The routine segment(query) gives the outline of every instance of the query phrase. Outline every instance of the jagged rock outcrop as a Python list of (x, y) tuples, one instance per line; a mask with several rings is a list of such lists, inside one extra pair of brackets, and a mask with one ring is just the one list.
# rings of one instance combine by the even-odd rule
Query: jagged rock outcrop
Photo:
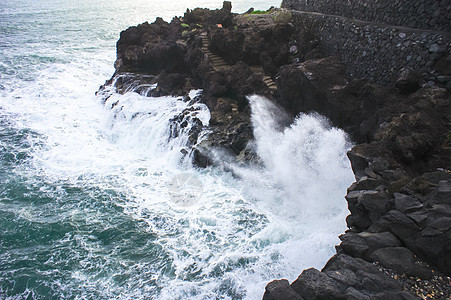
[[(267, 285), (263, 299), (415, 299), (417, 294), (443, 299), (450, 296), (451, 254), (451, 98), (449, 90), (429, 85), (415, 70), (408, 68), (399, 71), (399, 80), (384, 87), (348, 76), (347, 67), (339, 56), (324, 56), (312, 28), (296, 27), (303, 22), (292, 22), (292, 12), (273, 9), (262, 15), (236, 15), (231, 13), (230, 2), (225, 2), (221, 10), (194, 9), (168, 23), (160, 19), (151, 24), (145, 23), (122, 32), (117, 47), (116, 73), (107, 84), (114, 84), (117, 91), (122, 92), (141, 85), (154, 87), (146, 92), (148, 96), (183, 95), (193, 88), (203, 88), (202, 100), (211, 110), (210, 135), (199, 145), (196, 138), (192, 138), (194, 162), (201, 167), (216, 163), (209, 151), (220, 148), (240, 160), (252, 160), (252, 152), (246, 147), (253, 137), (246, 95), (257, 93), (267, 96), (293, 116), (301, 112), (318, 112), (328, 117), (333, 125), (345, 129), (357, 144), (348, 154), (356, 179), (346, 196), (350, 213), (346, 220), (349, 230), (340, 237), (341, 241), (336, 253), (321, 271), (310, 269), (306, 270), (291, 284), (285, 280), (275, 280)], [(436, 66), (446, 73), (447, 60)], [(202, 129), (200, 124), (195, 129), (197, 134)]]
[[(231, 13), (231, 3), (226, 1), (220, 10), (197, 9), (187, 11), (182, 18), (175, 18), (169, 23), (159, 18), (152, 24), (146, 23), (131, 27), (121, 33), (117, 46), (116, 73), (105, 85), (113, 84), (118, 92), (128, 91), (146, 76), (146, 85), (157, 84), (157, 86), (147, 92), (146, 96), (181, 95), (187, 94), (191, 89), (203, 89), (202, 101), (208, 106), (211, 112), (210, 133), (206, 141), (201, 145), (197, 145), (194, 154), (195, 163), (202, 167), (213, 163), (207, 152), (212, 148), (221, 148), (237, 157), (247, 159), (249, 151), (246, 147), (248, 141), (252, 139), (249, 107), (246, 96), (257, 93), (272, 99), (278, 98), (278, 90), (274, 79), (280, 67), (299, 57), (295, 43), (293, 25), (289, 23), (291, 15), (273, 8), (263, 15), (237, 15)], [(289, 45), (294, 46), (291, 50)]]
[(361, 122), (365, 117), (365, 111), (362, 107), (362, 102), (358, 95), (358, 89), (361, 84), (357, 82), (349, 83), (344, 73), (344, 66), (338, 57), (335, 56), (318, 59), (314, 59), (299, 63), (287, 64), (280, 68), (280, 72), (276, 81), (279, 87), (279, 97), (276, 101), (294, 116), (301, 112), (308, 112), (315, 111), (328, 117), (335, 126), (343, 128), (352, 136), (354, 140), (360, 140), (359, 126)]

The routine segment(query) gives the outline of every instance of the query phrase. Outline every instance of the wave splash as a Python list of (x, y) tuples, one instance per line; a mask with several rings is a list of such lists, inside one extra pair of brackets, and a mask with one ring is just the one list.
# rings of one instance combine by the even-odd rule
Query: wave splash
[(136, 84), (132, 81), (122, 95), (115, 91), (116, 80), (127, 80), (127, 73), (116, 77), (111, 85), (107, 86), (100, 94), (103, 98), (105, 108), (110, 109), (108, 124), (112, 132), (111, 137), (113, 142), (130, 148), (134, 148), (153, 157), (159, 157), (158, 161), (165, 163), (172, 163), (174, 167), (179, 163), (190, 166), (192, 147), (202, 140), (205, 135), (202, 129), (208, 125), (210, 118), (210, 113), (206, 105), (200, 102), (201, 90), (192, 90), (187, 97), (148, 97), (158, 84)]
[[(170, 192), (173, 188), (172, 182), (180, 180), (195, 182), (194, 201), (175, 201), (171, 193), (162, 196), (162, 188), (149, 195), (146, 187), (134, 187), (134, 199), (126, 206), (130, 214), (147, 223), (171, 259), (171, 276), (158, 278), (159, 296), (163, 299), (226, 297), (240, 299), (260, 299), (266, 282), (276, 278), (287, 278), (293, 281), (302, 269), (310, 267), (321, 268), (334, 251), (334, 245), (339, 242), (337, 236), (345, 230), (346, 203), (343, 197), (346, 189), (354, 179), (346, 155), (350, 145), (343, 131), (330, 126), (325, 118), (315, 114), (300, 114), (289, 127), (290, 118), (272, 102), (260, 96), (249, 97), (252, 112), (251, 116), (255, 139), (253, 146), (262, 163), (250, 166), (229, 165), (234, 175), (213, 167), (198, 171), (189, 164), (183, 150), (188, 148), (190, 129), (184, 130), (177, 116), (184, 112), (193, 119), (198, 118), (204, 127), (208, 126), (209, 112), (203, 104), (172, 97), (143, 97), (131, 91), (123, 95), (115, 94), (106, 100), (105, 107), (111, 108), (110, 121), (115, 143), (148, 152), (150, 157), (160, 157), (165, 169), (158, 182)], [(149, 92), (142, 87), (134, 87), (145, 94)], [(193, 91), (190, 98), (194, 99), (198, 91)], [(181, 129), (174, 134), (174, 125)], [(175, 175), (171, 181), (167, 174)]]
[(354, 180), (346, 153), (352, 147), (344, 131), (331, 126), (326, 118), (316, 113), (306, 114), (299, 114), (289, 126), (284, 126), (290, 118), (274, 103), (260, 96), (253, 95), (249, 99), (252, 110), (252, 121), (256, 143), (256, 152), (263, 162), (267, 173), (276, 186), (280, 187), (281, 191), (279, 198), (284, 199), (282, 209), (284, 214), (304, 220), (308, 222), (320, 223), (343, 209), (344, 201), (343, 194), (348, 184)]
[[(26, 176), (27, 199), (44, 199), (45, 203), (27, 206), (17, 215), (20, 222), (24, 222), (23, 232), (36, 232), (45, 239), (47, 230), (54, 229), (56, 236), (38, 242), (50, 246), (36, 249), (32, 258), (38, 269), (44, 266), (48, 272), (37, 275), (26, 269), (20, 278), (27, 285), (14, 281), (15, 290), (4, 290), (12, 297), (30, 293), (37, 298), (43, 295), (54, 297), (96, 297), (106, 299), (147, 299), (152, 296), (161, 299), (260, 299), (267, 283), (276, 278), (295, 279), (302, 269), (309, 267), (320, 268), (331, 255), (338, 235), (345, 230), (344, 218), (346, 214), (345, 189), (354, 179), (345, 155), (348, 146), (344, 133), (327, 125), (326, 120), (314, 115), (301, 115), (287, 128), (288, 118), (269, 101), (259, 96), (250, 97), (255, 140), (254, 146), (262, 165), (233, 166), (234, 174), (212, 167), (200, 170), (190, 164), (189, 147), (205, 138), (207, 131), (195, 129), (208, 127), (210, 114), (205, 105), (195, 100), (200, 91), (193, 91), (188, 101), (180, 97), (144, 97), (150, 87), (138, 87), (123, 94), (111, 93), (105, 101), (103, 111), (95, 104), (80, 98), (78, 103), (64, 101), (64, 97), (54, 98), (55, 104), (45, 106), (65, 118), (52, 118), (43, 123), (38, 121), (46, 118), (47, 110), (34, 109), (35, 102), (21, 99), (35, 113), (36, 123), (29, 120), (24, 125), (45, 137), (29, 158), (30, 163), (16, 170), (16, 175)], [(24, 259), (12, 253), (10, 268)]]

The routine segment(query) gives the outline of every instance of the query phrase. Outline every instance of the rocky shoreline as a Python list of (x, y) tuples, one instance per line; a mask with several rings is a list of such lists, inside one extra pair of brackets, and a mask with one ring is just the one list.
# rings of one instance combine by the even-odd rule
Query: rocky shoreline
[[(428, 85), (417, 72), (409, 68), (400, 69), (398, 81), (382, 86), (349, 76), (339, 56), (326, 56), (314, 32), (295, 26), (292, 11), (272, 8), (265, 12), (231, 14), (231, 2), (224, 2), (223, 8), (216, 10), (200, 9), (188, 10), (182, 18), (174, 18), (169, 24), (161, 19), (129, 28), (121, 33), (117, 46), (116, 73), (99, 91), (106, 99), (110, 86), (120, 93), (143, 87), (146, 96), (185, 95), (192, 89), (204, 89), (200, 99), (186, 99), (186, 101), (201, 101), (209, 107), (211, 114), (208, 137), (197, 143), (203, 125), (194, 126), (190, 132), (191, 149), (185, 151), (199, 168), (220, 163), (209, 153), (210, 149), (221, 149), (231, 154), (238, 163), (254, 162), (256, 158), (249, 143), (253, 138), (249, 107), (246, 96), (257, 92), (278, 104), (293, 117), (299, 113), (315, 111), (328, 117), (333, 125), (344, 129), (356, 144), (348, 154), (357, 181), (348, 190), (346, 198), (350, 212), (346, 220), (349, 230), (341, 236), (337, 252), (321, 271), (310, 269), (306, 270), (291, 284), (286, 280), (275, 280), (267, 285), (263, 299), (438, 299), (449, 299), (451, 293), (451, 238), (451, 92), (444, 87)], [(448, 40), (447, 58), (440, 60), (440, 69), (451, 71), (451, 45)], [(181, 127), (185, 117), (195, 117), (187, 113), (177, 121)]]

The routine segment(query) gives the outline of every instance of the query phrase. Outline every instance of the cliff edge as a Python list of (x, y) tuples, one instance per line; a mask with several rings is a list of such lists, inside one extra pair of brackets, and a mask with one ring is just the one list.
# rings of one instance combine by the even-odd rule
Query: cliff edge
[[(333, 125), (344, 129), (356, 144), (348, 154), (357, 181), (348, 189), (346, 198), (350, 213), (346, 220), (349, 230), (341, 236), (337, 252), (321, 271), (307, 269), (291, 284), (286, 280), (275, 280), (267, 285), (264, 299), (439, 299), (450, 297), (451, 251), (451, 41), (449, 33), (433, 29), (410, 28), (357, 21), (344, 16), (272, 8), (265, 12), (231, 14), (231, 2), (224, 2), (223, 8), (216, 10), (200, 9), (188, 10), (182, 18), (175, 18), (169, 23), (159, 18), (153, 24), (145, 23), (123, 31), (117, 44), (116, 73), (98, 92), (107, 98), (111, 85), (116, 92), (137, 91), (149, 96), (172, 95), (186, 95), (192, 89), (203, 89), (202, 97), (195, 100), (204, 102), (211, 110), (210, 135), (198, 144), (197, 137), (202, 128), (201, 123), (192, 133), (190, 155), (199, 167), (220, 163), (208, 150), (218, 147), (228, 152), (240, 163), (254, 163), (256, 158), (249, 143), (253, 139), (249, 107), (246, 96), (255, 93), (263, 95), (278, 104), (294, 117), (299, 113), (315, 111), (328, 117)], [(357, 54), (365, 59), (356, 60)]]

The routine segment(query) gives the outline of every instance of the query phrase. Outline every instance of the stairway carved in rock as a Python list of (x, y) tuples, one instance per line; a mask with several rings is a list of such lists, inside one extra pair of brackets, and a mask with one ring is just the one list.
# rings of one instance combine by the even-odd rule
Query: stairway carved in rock
[[(215, 71), (225, 68), (230, 67), (221, 57), (213, 53), (209, 49), (210, 41), (206, 33), (201, 35), (202, 41), (202, 45), (201, 50), (208, 58), (210, 60)], [(271, 77), (266, 75), (264, 71), (262, 66), (251, 66), (250, 68), (252, 71), (254, 73), (262, 76), (262, 80), (268, 87), (273, 92), (277, 90), (277, 86)]]

